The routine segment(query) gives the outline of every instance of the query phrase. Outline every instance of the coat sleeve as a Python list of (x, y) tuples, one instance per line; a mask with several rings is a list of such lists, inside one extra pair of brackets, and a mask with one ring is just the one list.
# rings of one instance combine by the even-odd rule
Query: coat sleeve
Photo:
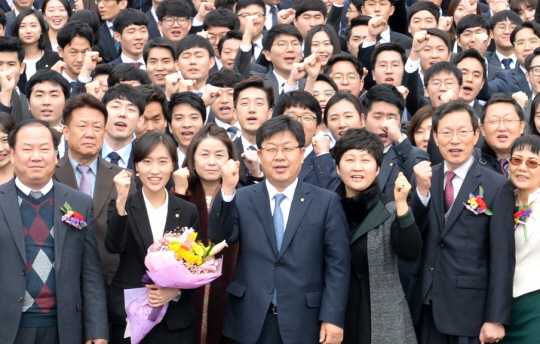
[[(108, 252), (113, 254), (117, 254), (123, 252), (126, 244), (127, 238), (127, 234), (128, 218), (127, 214), (123, 216), (119, 215), (116, 208), (116, 200), (113, 199), (109, 204), (108, 209), (108, 213), (107, 232), (105, 242), (105, 247)], [(126, 205), (128, 204), (126, 201)]]
[(231, 245), (235, 243), (239, 240), (239, 228), (237, 219), (236, 198), (236, 194), (231, 202), (225, 202), (222, 198), (221, 188), (217, 193), (211, 210), (209, 216), (208, 237), (212, 242), (217, 243), (226, 240), (227, 244)]

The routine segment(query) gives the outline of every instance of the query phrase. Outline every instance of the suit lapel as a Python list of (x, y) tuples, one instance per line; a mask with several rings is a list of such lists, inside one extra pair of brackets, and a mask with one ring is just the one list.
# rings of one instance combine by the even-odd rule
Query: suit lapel
[(153, 238), (146, 208), (143, 195), (142, 190), (138, 190), (133, 196), (130, 206), (130, 210), (133, 215), (136, 228), (140, 235), (144, 245), (148, 247), (153, 244)]
[[(274, 107), (277, 103), (277, 101), (280, 95), (278, 81), (274, 73), (272, 68), (265, 76), (265, 82), (271, 85), (274, 91)], [(273, 117), (274, 117), (278, 114), (273, 113)]]
[(444, 163), (441, 163), (434, 167), (433, 170), (432, 186), (430, 190), (432, 194), (431, 201), (436, 215), (439, 232), (442, 232), (444, 225), (444, 167), (443, 169)]
[(108, 166), (104, 163), (107, 162), (100, 156), (98, 156), (98, 167), (96, 173), (96, 180), (95, 184), (93, 197), (94, 213), (95, 218), (99, 217), (99, 215), (108, 204), (110, 200), (110, 192), (115, 189), (113, 179), (115, 174), (112, 170), (113, 166)]
[(13, 178), (8, 184), (5, 191), (2, 191), (6, 198), (4, 202), (0, 202), (0, 207), (1, 207), (9, 229), (12, 235), (18, 250), (26, 266), (26, 254), (23, 231), (16, 186)]
[(179, 232), (177, 229), (179, 221), (182, 217), (182, 213), (181, 204), (175, 196), (169, 193), (168, 197), (169, 197), (167, 217), (165, 225), (164, 232)]
[[(54, 235), (55, 257), (55, 267), (57, 275), (62, 262), (62, 251), (68, 228), (67, 229), (68, 225), (61, 220), (63, 214), (59, 207), (63, 207), (66, 201), (67, 189), (59, 182), (53, 181), (54, 195), (53, 197), (54, 201), (53, 207), (54, 217)], [(73, 227), (70, 227), (74, 230), (80, 230)], [(72, 209), (76, 211), (78, 209)]]
[[(250, 197), (260, 221), (266, 234), (271, 247), (273, 251), (276, 256), (278, 255), (277, 245), (275, 235), (269, 197), (265, 182), (261, 182), (256, 185), (252, 190)], [(283, 243), (282, 246), (283, 249)]]
[(385, 222), (391, 215), (384, 205), (380, 200), (375, 206), (369, 213), (354, 234), (350, 241), (351, 245), (359, 238), (370, 230), (377, 227), (381, 224)]
[(399, 168), (395, 165), (397, 164), (395, 153), (394, 151), (391, 147), (385, 155), (384, 155), (380, 172), (377, 178), (381, 187), (383, 190), (394, 168)]
[(65, 154), (58, 162), (55, 169), (54, 178), (64, 184), (77, 190), (79, 189), (76, 179), (75, 173), (71, 164), (69, 160), (68, 154)]
[(315, 151), (311, 151), (309, 155), (304, 159), (301, 170), (299, 174), (298, 179), (303, 181), (313, 170), (313, 166), (309, 164), (311, 160), (312, 159), (316, 157)]
[[(309, 190), (304, 189), (303, 184), (300, 180), (298, 182), (291, 205), (290, 211), (285, 231), (281, 248), (278, 255), (278, 260), (279, 260), (291, 242), (311, 202), (311, 198), (309, 196)], [(275, 239), (275, 233), (273, 233), (274, 237)]]

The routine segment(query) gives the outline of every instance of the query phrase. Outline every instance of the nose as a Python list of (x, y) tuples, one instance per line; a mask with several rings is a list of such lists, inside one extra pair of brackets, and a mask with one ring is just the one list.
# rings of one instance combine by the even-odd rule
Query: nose
[(356, 171), (361, 171), (363, 169), (362, 162), (361, 164), (360, 160), (355, 160), (353, 167), (353, 170)]
[(464, 75), (464, 81), (472, 83), (473, 79), (472, 73), (468, 73), (467, 75)]
[(189, 63), (192, 64), (196, 64), (196, 61), (197, 59), (195, 55), (191, 55), (190, 58)]
[(32, 152), (31, 159), (32, 161), (36, 161), (36, 160), (38, 161), (42, 159), (40, 152), (40, 150), (38, 149), (33, 149)]
[(429, 140), (430, 135), (430, 131), (428, 130), (426, 130), (423, 135), (423, 139), (421, 139), (425, 142), (428, 142)]
[(146, 125), (147, 131), (154, 131), (155, 129), (155, 127), (153, 121), (146, 121)]
[(347, 126), (346, 123), (345, 119), (341, 117), (339, 117), (338, 124), (338, 128), (345, 128)]
[(50, 95), (47, 95), (44, 97), (43, 104), (51, 104), (51, 99)]
[(249, 102), (248, 107), (249, 114), (250, 113), (254, 113), (256, 110), (256, 104), (253, 102)]
[(155, 174), (158, 173), (159, 173), (159, 162), (157, 161), (153, 161), (151, 167), (150, 172)]

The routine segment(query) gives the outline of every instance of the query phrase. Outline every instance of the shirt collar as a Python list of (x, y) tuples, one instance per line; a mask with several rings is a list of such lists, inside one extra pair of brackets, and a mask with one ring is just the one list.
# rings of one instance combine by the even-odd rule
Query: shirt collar
[(383, 154), (386, 154), (390, 149), (392, 145), (391, 143), (390, 145), (389, 145), (386, 147), (384, 147), (383, 152)]
[(241, 130), (241, 128), (238, 121), (233, 125), (231, 125), (222, 121), (217, 118), (215, 118), (215, 123), (220, 127), (225, 129), (226, 130), (230, 127), (234, 126), (235, 127), (239, 130)]
[[(471, 157), (468, 162), (467, 162), (453, 171), (457, 176), (463, 180), (464, 180), (466, 176), (474, 161), (474, 159), (471, 155)], [(446, 161), (444, 163), (444, 173), (446, 174), (447, 171), (449, 171)]]
[(258, 148), (256, 144), (252, 144), (248, 141), (247, 140), (244, 136), (241, 136), (241, 140), (244, 150), (245, 151), (246, 151), (248, 147), (252, 145), (255, 146), (258, 150)]
[(505, 56), (501, 54), (498, 50), (495, 50), (495, 52), (497, 56), (501, 62), (502, 64), (502, 60), (506, 58), (510, 58), (515, 63), (517, 59), (517, 57), (513, 54), (509, 56)]
[(109, 29), (111, 29), (112, 25), (113, 27), (113, 22), (109, 21), (106, 21), (106, 24)]
[(146, 195), (145, 196), (144, 188), (140, 189), (142, 190), (143, 198), (147, 209), (156, 210), (160, 210), (166, 207), (168, 207), (169, 197), (168, 192), (164, 192), (166, 193), (166, 197), (165, 201), (160, 207), (156, 208), (154, 208), (150, 201), (148, 199)]
[[(285, 195), (286, 198), (290, 201), (292, 201), (294, 196), (295, 190), (298, 183), (298, 178), (296, 178), (281, 194)], [(266, 185), (269, 196), (271, 201), (273, 201), (274, 196), (280, 192), (276, 190), (276, 189), (266, 178)]]
[(77, 82), (75, 80), (71, 79), (71, 77), (64, 71), (63, 70), (62, 75), (69, 83), (73, 82)]
[(143, 57), (137, 60), (134, 60), (129, 57), (123, 53), (121, 53), (121, 61), (124, 63), (140, 62), (144, 67), (145, 65)]
[(274, 70), (273, 69), (273, 74), (275, 75), (278, 82), (279, 91), (281, 94), (282, 89), (282, 85), (288, 82), (287, 81), (287, 80), (283, 78)]
[(22, 183), (18, 177), (16, 177), (15, 182), (16, 185), (18, 189), (26, 195), (29, 196), (31, 191), (41, 191), (43, 195), (47, 194), (52, 188), (53, 186), (53, 182), (51, 178), (48, 182), (42, 189), (38, 190), (34, 190)]
[(158, 20), (159, 22), (156, 11), (152, 6), (151, 11), (151, 13), (154, 18), (157, 24)]
[[(129, 143), (129, 144), (122, 148), (116, 151), (119, 155), (122, 161), (125, 165), (127, 165), (131, 154), (132, 146), (132, 142)], [(108, 154), (114, 151), (107, 143), (105, 139), (103, 142), (102, 153), (102, 157), (106, 158)]]
[(390, 37), (390, 30), (389, 26), (386, 30), (381, 33), (381, 40), (384, 40), (384, 43), (389, 43), (391, 42)]
[(181, 168), (185, 159), (186, 155), (178, 148), (177, 147), (178, 163), (179, 167)]
[[(98, 161), (98, 159), (97, 158), (88, 165), (86, 165), (90, 167), (90, 171), (95, 175), (97, 175)], [(77, 166), (80, 164), (72, 158), (68, 152), (68, 157), (72, 166), (75, 172), (77, 170)]]
[(304, 159), (306, 159), (309, 154), (313, 151), (313, 146), (311, 143), (310, 145), (306, 147), (304, 154)]

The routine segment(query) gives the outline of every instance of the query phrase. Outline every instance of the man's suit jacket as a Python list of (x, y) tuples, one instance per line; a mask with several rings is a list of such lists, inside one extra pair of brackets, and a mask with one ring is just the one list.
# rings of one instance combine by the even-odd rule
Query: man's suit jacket
[[(446, 221), (444, 217), (444, 164), (434, 165), (431, 189), (431, 198), (426, 208), (420, 201), (417, 192), (413, 192), (411, 207), (424, 240), (423, 252), (413, 272), (409, 297), (409, 304), (414, 323), (418, 323), (422, 306), (431, 287), (433, 315), (436, 327), (440, 332), (451, 335), (478, 338), (483, 322), (495, 322), (508, 325), (510, 320), (514, 269), (515, 265), (515, 249), (513, 223), (514, 195), (511, 183), (501, 175), (479, 165), (476, 158), (465, 178)], [(494, 215), (480, 214), (476, 215), (465, 207), (464, 203), (468, 200), (470, 194), (478, 195), (480, 185), (484, 191), (484, 201)]]
[(335, 193), (298, 181), (292, 202), (281, 248), (277, 249), (269, 198), (266, 182), (238, 189), (232, 202), (223, 202), (221, 190), (217, 193), (209, 218), (209, 238), (214, 242), (225, 240), (231, 245), (239, 241), (240, 249), (239, 260), (234, 280), (227, 290), (230, 296), (228, 301), (223, 335), (242, 343), (255, 343), (259, 337), (272, 300), (274, 289), (277, 293), (278, 320), (281, 337), (284, 343), (314, 343), (318, 342), (321, 321), (329, 322), (343, 328), (345, 311), (348, 295), (350, 272), (349, 230), (339, 198)]
[(0, 0), (0, 8), (5, 12), (3, 13), (7, 13), (11, 11), (10, 5), (8, 4), (6, 0)]
[(16, 16), (15, 11), (13, 10), (10, 11), (5, 13), (6, 18), (8, 19), (15, 20)]
[(32, 114), (31, 114), (26, 96), (22, 93), (19, 94), (15, 89), (12, 92), (12, 103), (10, 107), (7, 107), (0, 103), (0, 112), (5, 112), (12, 115), (16, 122), (20, 122), (24, 120), (33, 118)]
[[(108, 325), (105, 292), (99, 265), (99, 257), (96, 245), (95, 228), (91, 197), (53, 180), (54, 224), (54, 258), (59, 341), (64, 344), (79, 344), (89, 339), (96, 338), (108, 339)], [(0, 292), (2, 296), (0, 300), (0, 337), (3, 343), (13, 343), (19, 328), (28, 274), (26, 250), (15, 179), (0, 186)], [(61, 220), (63, 213), (60, 209), (67, 200), (74, 211), (78, 211), (89, 225), (79, 229), (71, 226)]]
[(496, 72), (503, 71), (504, 71), (504, 69), (500, 67), (500, 63), (498, 64), (491, 64), (488, 60), (487, 67), (487, 79), (488, 81), (492, 81), (496, 73)]
[(486, 58), (489, 64), (492, 64), (501, 67), (502, 70), (502, 64), (498, 56), (495, 52), (487, 51), (486, 54)]
[(98, 45), (101, 53), (100, 55), (105, 63), (109, 63), (119, 57), (121, 53), (121, 47), (118, 52), (116, 50), (114, 40), (111, 34), (106, 22), (103, 22), (100, 27), (100, 39)]
[(313, 150), (304, 160), (298, 179), (304, 182), (332, 191), (335, 191), (342, 181), (337, 174), (335, 162), (330, 153), (324, 154), (317, 156)]
[[(98, 167), (97, 171), (93, 197), (93, 202), (95, 223), (97, 244), (101, 262), (101, 269), (105, 283), (109, 286), (118, 266), (119, 256), (108, 253), (105, 248), (105, 240), (107, 229), (107, 207), (111, 200), (117, 198), (116, 188), (113, 181), (114, 177), (124, 169), (109, 162), (98, 156)], [(53, 178), (58, 181), (75, 189), (79, 189), (74, 171), (67, 153), (57, 163)], [(132, 174), (130, 189), (130, 195), (136, 191), (134, 178)]]
[(150, 10), (145, 13), (145, 14), (149, 20), (148, 29), (149, 36), (149, 40), (157, 37), (161, 37), (161, 34), (157, 26), (157, 22), (152, 14), (151, 10)]
[(502, 70), (494, 74), (493, 80), (485, 84), (477, 98), (487, 101), (492, 94), (499, 93), (505, 93), (511, 95), (516, 92), (523, 91), (530, 98), (532, 94), (529, 84), (524, 73), (521, 69), (519, 63), (517, 63), (515, 68), (508, 70)]
[(412, 38), (410, 37), (395, 31), (391, 30), (390, 33), (390, 40), (391, 42), (400, 44), (404, 49), (411, 49), (412, 47)]

